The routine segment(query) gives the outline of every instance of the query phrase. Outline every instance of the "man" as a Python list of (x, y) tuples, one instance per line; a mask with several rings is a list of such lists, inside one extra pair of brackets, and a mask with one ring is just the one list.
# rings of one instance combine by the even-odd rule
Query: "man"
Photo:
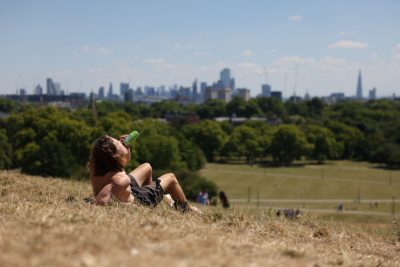
[(196, 207), (189, 205), (182, 189), (177, 179), (173, 173), (168, 173), (161, 176), (154, 182), (152, 180), (152, 169), (149, 163), (142, 164), (128, 174), (123, 170), (131, 158), (130, 145), (124, 145), (124, 141), (127, 135), (120, 136), (118, 140), (107, 135), (104, 135), (97, 139), (94, 143), (92, 148), (88, 165), (93, 191), (97, 204), (104, 205), (110, 201), (111, 195), (120, 201), (126, 203), (139, 203), (151, 207), (155, 207), (163, 198), (164, 192), (169, 193), (174, 201), (175, 208), (183, 212), (190, 211), (201, 213)]

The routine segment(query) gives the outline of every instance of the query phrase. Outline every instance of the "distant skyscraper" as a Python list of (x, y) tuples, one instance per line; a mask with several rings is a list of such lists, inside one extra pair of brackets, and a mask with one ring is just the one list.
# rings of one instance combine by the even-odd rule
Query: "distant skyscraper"
[(376, 92), (377, 90), (375, 86), (374, 88), (369, 91), (369, 99), (373, 100), (376, 99)]
[(361, 70), (359, 70), (358, 80), (357, 85), (356, 98), (358, 99), (362, 99), (363, 97), (362, 81), (362, 79)]
[(262, 84), (262, 96), (269, 97), (271, 96), (271, 86), (268, 84)]
[(129, 89), (129, 83), (120, 83), (120, 94), (123, 98), (125, 95), (125, 94)]
[(218, 83), (217, 84), (216, 89), (221, 89), (230, 88), (233, 92), (235, 89), (235, 82), (233, 78), (231, 78), (231, 73), (229, 68), (224, 68), (220, 73), (220, 79)]
[(311, 97), (308, 91), (307, 91), (305, 95), (304, 100), (308, 101), (309, 99), (310, 101)]
[(113, 87), (111, 81), (110, 83), (107, 97), (110, 98), (114, 97), (113, 96)]
[(47, 95), (55, 95), (55, 87), (53, 82), (51, 78), (47, 78), (46, 83), (46, 87)]
[(279, 100), (282, 101), (282, 92), (280, 91), (271, 91), (271, 95), (270, 96)]
[(230, 73), (230, 69), (226, 68), (224, 69), (220, 72), (220, 81), (221, 81), (224, 88), (230, 88), (231, 78)]
[(197, 101), (198, 97), (198, 82), (197, 78), (196, 78), (192, 85), (192, 99), (193, 101)]
[(42, 95), (43, 93), (43, 89), (39, 83), (35, 88), (34, 94), (37, 95)]
[(105, 90), (103, 86), (101, 86), (98, 91), (98, 97), (101, 99), (105, 98), (104, 97)]
[(61, 95), (61, 84), (59, 83), (53, 83), (54, 87), (54, 94), (57, 95)]

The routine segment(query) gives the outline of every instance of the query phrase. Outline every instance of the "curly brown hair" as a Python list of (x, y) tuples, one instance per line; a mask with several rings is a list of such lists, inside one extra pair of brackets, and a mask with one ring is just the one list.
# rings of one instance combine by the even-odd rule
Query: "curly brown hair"
[(88, 168), (91, 176), (101, 176), (105, 175), (108, 171), (114, 171), (118, 172), (123, 170), (123, 166), (120, 161), (116, 158), (117, 149), (111, 137), (106, 135), (100, 137), (94, 142), (92, 147), (88, 164)]

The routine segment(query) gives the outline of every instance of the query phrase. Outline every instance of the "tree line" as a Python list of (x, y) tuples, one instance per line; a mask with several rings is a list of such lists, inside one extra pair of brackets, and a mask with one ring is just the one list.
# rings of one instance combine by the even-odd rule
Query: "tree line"
[[(363, 160), (385, 164), (389, 167), (400, 167), (400, 102), (390, 100), (377, 100), (365, 102), (348, 101), (329, 106), (318, 98), (299, 102), (289, 100), (284, 103), (273, 98), (259, 97), (246, 102), (239, 98), (235, 98), (229, 103), (213, 100), (197, 105), (180, 105), (173, 101), (165, 101), (149, 105), (129, 103), (105, 102), (96, 103), (96, 112), (86, 107), (73, 110), (44, 106), (36, 106), (0, 99), (0, 113), (4, 115), (0, 120), (0, 144), (3, 152), (0, 158), (0, 169), (19, 168), (24, 172), (32, 174), (67, 177), (77, 177), (87, 175), (85, 167), (92, 142), (103, 133), (116, 137), (133, 129), (140, 131), (140, 139), (132, 150), (132, 160), (128, 168), (132, 168), (142, 162), (151, 162), (155, 169), (196, 171), (202, 168), (206, 162), (230, 162), (265, 163), (277, 165), (289, 165), (298, 159), (306, 158), (321, 163), (329, 159), (344, 159)], [(281, 123), (277, 125), (270, 125), (262, 121), (248, 121), (236, 126), (227, 121), (219, 123), (213, 119), (220, 116), (257, 117), (271, 118)], [(201, 120), (194, 124), (184, 122), (169, 124), (159, 120), (169, 114), (189, 114), (196, 114)]]

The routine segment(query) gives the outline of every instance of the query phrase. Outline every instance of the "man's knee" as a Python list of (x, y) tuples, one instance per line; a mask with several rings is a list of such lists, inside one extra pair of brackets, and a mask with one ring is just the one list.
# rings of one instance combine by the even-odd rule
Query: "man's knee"
[(152, 165), (151, 167), (150, 163), (146, 162), (147, 163), (144, 163), (141, 165), (146, 171), (151, 172), (152, 170)]
[(169, 179), (171, 184), (179, 184), (179, 183), (175, 175), (176, 174), (170, 173), (166, 174), (168, 175), (168, 179)]

